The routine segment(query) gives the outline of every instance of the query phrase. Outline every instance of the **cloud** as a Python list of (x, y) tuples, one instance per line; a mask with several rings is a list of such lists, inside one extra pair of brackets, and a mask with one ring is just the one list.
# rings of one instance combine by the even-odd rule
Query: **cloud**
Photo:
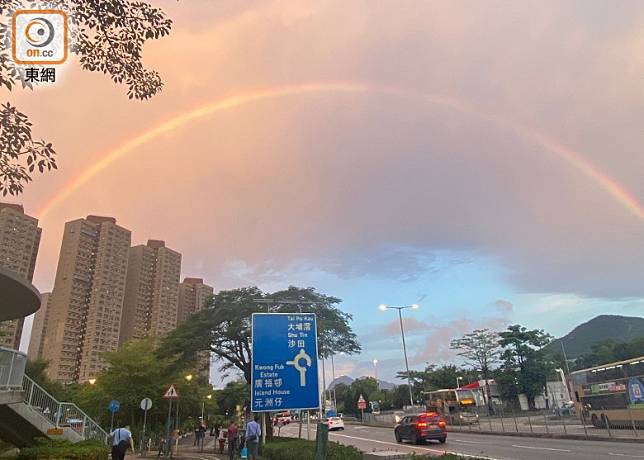
[(513, 312), (514, 310), (514, 305), (510, 302), (506, 300), (500, 299), (494, 303), (497, 311), (501, 314), (508, 314)]
[(269, 280), (301, 263), (335, 273), (347, 280), (368, 276), (410, 283), (436, 268), (435, 251), (470, 252), (495, 259), (506, 271), (507, 281), (521, 291), (566, 293), (594, 297), (644, 297), (644, 233), (641, 222), (577, 169), (504, 125), (493, 124), (479, 114), (490, 113), (548, 134), (595, 164), (642, 201), (644, 197), (644, 158), (637, 149), (644, 139), (637, 122), (644, 116), (641, 49), (644, 6), (635, 3), (616, 11), (575, 1), (561, 4), (489, 2), (484, 6), (469, 2), (412, 2), (405, 8), (339, 0), (319, 3), (279, 0), (226, 8), (203, 0), (168, 7), (176, 19), (172, 36), (145, 46), (146, 65), (159, 70), (166, 82), (163, 93), (148, 103), (128, 102), (123, 89), (99, 74), (83, 72), (72, 66), (51, 91), (13, 93), (10, 98), (34, 118), (36, 135), (54, 142), (59, 152), (60, 170), (31, 184), (24, 198), (27, 210), (38, 209), (55, 191), (126, 139), (177, 114), (228, 95), (253, 89), (315, 81), (356, 81), (454, 98), (476, 109), (470, 113), (380, 94), (327, 94), (268, 101), (218, 114), (150, 143), (116, 163), (70, 197), (42, 222), (44, 231), (35, 282), (44, 289), (51, 287), (64, 221), (93, 213), (113, 215), (140, 240), (159, 236), (184, 254), (185, 271), (217, 281), (238, 275), (253, 281), (255, 268)]

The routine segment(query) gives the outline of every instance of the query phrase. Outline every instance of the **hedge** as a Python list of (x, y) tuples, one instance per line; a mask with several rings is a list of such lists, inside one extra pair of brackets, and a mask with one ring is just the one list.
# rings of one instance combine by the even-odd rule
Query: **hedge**
[(18, 456), (18, 460), (39, 460), (43, 459), (80, 460), (108, 460), (108, 449), (104, 444), (98, 441), (92, 440), (83, 441), (78, 443), (73, 443), (63, 440), (52, 440), (42, 438), (38, 439), (35, 447), (25, 448), (21, 450)]
[[(293, 438), (278, 438), (276, 437), (264, 446), (262, 459), (267, 460), (314, 460), (315, 442)], [(328, 446), (328, 453), (327, 460), (362, 460), (363, 456), (359, 450), (351, 446), (345, 446), (335, 442), (329, 441)]]

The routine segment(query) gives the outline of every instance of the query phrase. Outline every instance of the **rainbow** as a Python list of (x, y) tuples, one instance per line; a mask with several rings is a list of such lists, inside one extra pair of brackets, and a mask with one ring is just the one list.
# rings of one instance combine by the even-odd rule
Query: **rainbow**
[(561, 158), (596, 184), (639, 220), (644, 223), (644, 206), (631, 194), (612, 178), (603, 172), (582, 155), (540, 132), (492, 114), (486, 114), (457, 99), (438, 95), (430, 95), (408, 91), (396, 88), (360, 83), (310, 83), (269, 88), (226, 97), (177, 115), (141, 133), (109, 151), (97, 162), (66, 183), (37, 213), (42, 220), (58, 205), (98, 174), (120, 159), (133, 152), (138, 148), (164, 134), (169, 133), (186, 125), (193, 121), (217, 113), (260, 101), (313, 94), (349, 94), (372, 93), (423, 102), (476, 116), (495, 124), (509, 129), (526, 139)]

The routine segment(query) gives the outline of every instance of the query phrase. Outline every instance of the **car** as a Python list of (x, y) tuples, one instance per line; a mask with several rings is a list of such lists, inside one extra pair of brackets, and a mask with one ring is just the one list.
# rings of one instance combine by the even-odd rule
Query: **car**
[(278, 425), (286, 425), (292, 422), (292, 417), (290, 413), (288, 412), (281, 412), (276, 414), (273, 420), (273, 424), (277, 426)]
[(328, 427), (329, 431), (338, 430), (343, 430), (345, 429), (344, 422), (341, 417), (328, 417), (324, 422)]
[(446, 422), (436, 413), (430, 412), (421, 414), (404, 416), (394, 428), (394, 434), (396, 441), (400, 443), (404, 440), (408, 440), (418, 444), (424, 443), (429, 440), (436, 440), (441, 443), (445, 443), (447, 438)]

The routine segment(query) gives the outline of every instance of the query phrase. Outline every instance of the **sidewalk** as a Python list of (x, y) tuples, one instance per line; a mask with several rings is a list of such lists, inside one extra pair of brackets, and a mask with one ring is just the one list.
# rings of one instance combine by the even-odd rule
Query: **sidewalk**
[[(173, 459), (190, 460), (229, 460), (225, 449), (223, 454), (218, 454), (218, 446), (217, 449), (217, 453), (215, 453), (216, 440), (215, 437), (206, 436), (203, 450), (199, 447), (193, 445), (194, 441), (194, 437), (190, 436), (179, 441), (178, 452), (173, 457)], [(146, 458), (156, 459), (156, 456), (149, 456)]]

